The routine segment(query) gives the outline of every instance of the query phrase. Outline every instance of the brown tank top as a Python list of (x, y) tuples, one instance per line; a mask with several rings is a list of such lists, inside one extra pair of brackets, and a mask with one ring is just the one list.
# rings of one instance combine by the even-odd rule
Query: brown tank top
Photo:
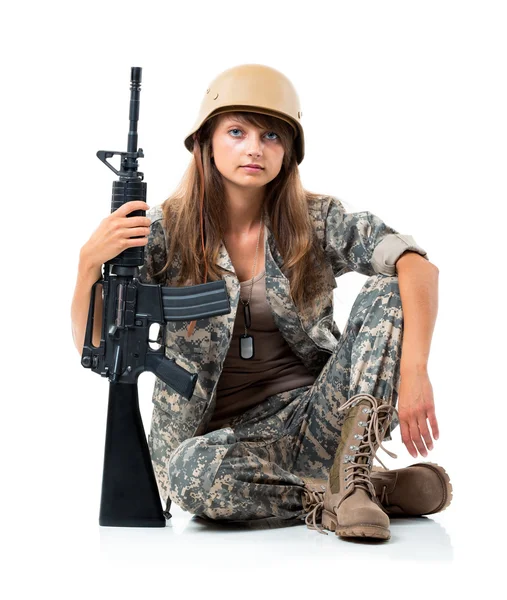
[[(247, 360), (241, 359), (239, 355), (239, 336), (245, 333), (243, 303), (239, 302), (230, 346), (217, 387), (216, 407), (211, 420), (207, 427), (207, 432), (228, 425), (230, 420), (263, 401), (269, 396), (285, 391), (312, 384), (317, 378), (309, 372), (301, 361), (292, 351), (275, 324), (270, 307), (266, 299), (265, 270), (254, 278), (253, 293), (250, 301), (251, 325), (247, 332), (254, 336), (254, 357)], [(240, 297), (246, 301), (250, 294), (251, 280), (240, 282)]]

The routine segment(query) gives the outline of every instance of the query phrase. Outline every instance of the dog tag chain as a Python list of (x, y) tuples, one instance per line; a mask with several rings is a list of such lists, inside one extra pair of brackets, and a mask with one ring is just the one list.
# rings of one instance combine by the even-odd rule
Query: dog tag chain
[(245, 328), (245, 333), (239, 337), (239, 354), (241, 359), (248, 360), (254, 358), (254, 340), (253, 336), (248, 334), (248, 330), (251, 326), (251, 322), (250, 301), (252, 296), (257, 260), (259, 245), (260, 235), (263, 225), (263, 216), (261, 216), (258, 238), (251, 283), (249, 298), (246, 302), (239, 298), (243, 305), (243, 309)]
[(251, 325), (251, 318), (250, 307), (248, 303), (247, 304), (243, 303), (244, 318), (245, 324), (245, 333), (239, 337), (240, 347), (240, 357), (243, 359), (249, 359), (253, 358), (254, 354), (254, 340), (253, 336), (247, 334), (247, 330)]

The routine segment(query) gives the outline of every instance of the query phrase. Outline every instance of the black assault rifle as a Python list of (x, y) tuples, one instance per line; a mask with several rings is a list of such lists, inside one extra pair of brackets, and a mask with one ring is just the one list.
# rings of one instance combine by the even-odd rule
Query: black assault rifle
[[(81, 362), (85, 366), (110, 381), (99, 525), (105, 526), (162, 527), (171, 516), (168, 510), (163, 511), (139, 409), (137, 379), (145, 371), (150, 371), (177, 392), (189, 400), (192, 396), (198, 375), (190, 373), (165, 355), (165, 321), (191, 321), (206, 317), (227, 314), (231, 312), (225, 281), (215, 281), (192, 286), (170, 287), (140, 283), (139, 268), (144, 262), (144, 246), (128, 248), (104, 264), (102, 278), (93, 284)], [(139, 111), (142, 68), (131, 67), (130, 123), (127, 152), (97, 151), (97, 157), (119, 176), (119, 181), (113, 181), (111, 213), (127, 202), (135, 200), (146, 201), (146, 184), (143, 180), (143, 173), (137, 171), (139, 157), (144, 157), (142, 149), (137, 150), (137, 125)], [(92, 343), (96, 288), (102, 285), (103, 307), (100, 345), (96, 348)], [(120, 171), (116, 170), (106, 159), (115, 155), (121, 155)], [(160, 324), (157, 340), (149, 340), (150, 325)], [(129, 213), (129, 217), (146, 216), (146, 211), (138, 210)], [(155, 351), (149, 344), (160, 340), (162, 344)]]

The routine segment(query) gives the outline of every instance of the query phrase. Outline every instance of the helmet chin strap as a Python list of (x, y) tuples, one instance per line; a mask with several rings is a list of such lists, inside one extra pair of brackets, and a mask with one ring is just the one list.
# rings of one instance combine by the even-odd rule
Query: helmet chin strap
[[(200, 176), (200, 215), (201, 237), (205, 267), (204, 280), (203, 284), (207, 282), (207, 262), (204, 244), (203, 210), (204, 198), (204, 173), (202, 163), (202, 157), (200, 148), (199, 137), (197, 133), (193, 134), (194, 143), (193, 152)], [(187, 329), (187, 338), (193, 334), (196, 324), (196, 320), (191, 321)]]

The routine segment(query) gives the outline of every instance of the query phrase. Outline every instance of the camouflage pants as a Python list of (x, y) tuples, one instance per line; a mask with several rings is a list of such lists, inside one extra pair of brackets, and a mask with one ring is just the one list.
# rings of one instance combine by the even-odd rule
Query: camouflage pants
[[(178, 446), (171, 456), (168, 469), (170, 499), (185, 510), (215, 520), (239, 521), (281, 519), (300, 519), (304, 517), (302, 498), (305, 477), (327, 478), (339, 443), (345, 413), (336, 409), (356, 393), (367, 393), (396, 406), (399, 386), (403, 317), (397, 276), (387, 276), (380, 274), (368, 278), (353, 304), (346, 326), (333, 353), (313, 384), (267, 397), (265, 401), (232, 420), (228, 426), (186, 440)], [(400, 424), (395, 414), (384, 440), (391, 440), (391, 430)]]

